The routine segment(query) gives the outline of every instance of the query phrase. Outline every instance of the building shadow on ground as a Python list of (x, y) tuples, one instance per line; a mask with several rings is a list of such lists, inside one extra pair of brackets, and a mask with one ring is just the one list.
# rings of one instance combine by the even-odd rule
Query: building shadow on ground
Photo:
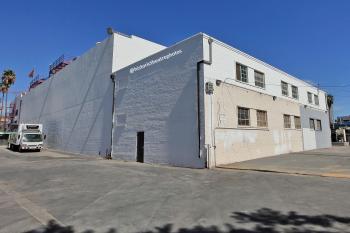
[[(305, 215), (292, 211), (285, 213), (267, 208), (263, 208), (253, 212), (233, 212), (231, 216), (232, 218), (232, 223), (226, 223), (223, 227), (215, 226), (197, 226), (186, 228), (174, 229), (173, 224), (167, 224), (163, 226), (154, 228), (153, 230), (148, 230), (134, 233), (343, 233), (350, 232), (350, 217), (342, 217), (331, 215)], [(30, 230), (22, 233), (118, 233), (118, 229), (116, 227), (105, 232), (98, 232), (91, 229), (80, 232), (74, 230), (73, 226), (61, 226), (52, 220), (45, 226), (39, 229)]]

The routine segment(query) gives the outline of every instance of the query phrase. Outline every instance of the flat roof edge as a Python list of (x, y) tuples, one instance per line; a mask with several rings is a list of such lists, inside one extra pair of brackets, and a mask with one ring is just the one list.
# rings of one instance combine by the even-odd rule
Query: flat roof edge
[(285, 75), (295, 80), (300, 81), (306, 84), (306, 86), (316, 88), (328, 94), (327, 91), (313, 85), (314, 84), (309, 83), (306, 81), (296, 77), (290, 74), (263, 61), (250, 55), (223, 42), (211, 36), (204, 33), (200, 33), (202, 34), (204, 38), (211, 38), (218, 44), (241, 55), (246, 57), (267, 67), (268, 68), (272, 69), (277, 72), (281, 74)]

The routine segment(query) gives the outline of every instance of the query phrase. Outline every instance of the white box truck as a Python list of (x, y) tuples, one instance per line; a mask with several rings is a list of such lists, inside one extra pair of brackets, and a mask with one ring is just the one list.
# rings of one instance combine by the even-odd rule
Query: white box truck
[(25, 150), (31, 150), (40, 151), (43, 147), (43, 141), (45, 136), (43, 135), (42, 130), (42, 124), (20, 124), (19, 123), (17, 132), (12, 133), (9, 137), (8, 144), (9, 148), (12, 150), (16, 150), (20, 151)]

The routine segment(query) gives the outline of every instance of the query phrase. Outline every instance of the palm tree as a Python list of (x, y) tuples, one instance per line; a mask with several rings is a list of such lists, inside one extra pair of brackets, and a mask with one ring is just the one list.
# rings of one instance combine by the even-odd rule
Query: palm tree
[(4, 120), (3, 112), (4, 106), (4, 98), (6, 91), (7, 88), (6, 85), (1, 82), (0, 85), (0, 92), (2, 93), (1, 104), (1, 113), (0, 117), (1, 115), (1, 120)]
[(5, 105), (5, 109), (4, 131), (6, 131), (7, 110), (7, 102), (8, 92), (9, 88), (13, 85), (16, 79), (16, 75), (15, 72), (9, 69), (10, 70), (4, 70), (4, 71), (1, 78), (2, 83), (0, 88), (3, 96), (2, 101), (2, 106), (4, 106), (3, 103), (4, 95), (6, 95)]

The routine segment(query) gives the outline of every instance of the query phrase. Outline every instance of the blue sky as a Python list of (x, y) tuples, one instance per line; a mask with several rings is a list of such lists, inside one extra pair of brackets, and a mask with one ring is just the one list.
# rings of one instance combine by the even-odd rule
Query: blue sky
[(20, 1), (1, 1), (0, 28), (0, 70), (8, 68), (14, 69), (17, 74), (17, 82), (12, 88), (12, 92), (28, 89), (30, 79), (26, 77), (33, 66), (38, 74), (47, 75), (49, 64), (62, 54), (70, 56), (79, 55), (106, 37), (106, 27), (111, 26), (118, 31), (139, 36), (166, 45), (171, 45), (198, 32), (204, 32), (287, 72), (300, 78), (318, 84), (335, 96), (335, 115), (350, 115), (350, 1), (343, 0), (331, 1), (313, 0), (303, 1), (299, 0), (287, 1), (268, 0), (242, 1), (191, 1), (187, 0), (167, 1), (155, 0), (141, 1), (103, 1), (63, 0), (55, 1), (45, 0)]

